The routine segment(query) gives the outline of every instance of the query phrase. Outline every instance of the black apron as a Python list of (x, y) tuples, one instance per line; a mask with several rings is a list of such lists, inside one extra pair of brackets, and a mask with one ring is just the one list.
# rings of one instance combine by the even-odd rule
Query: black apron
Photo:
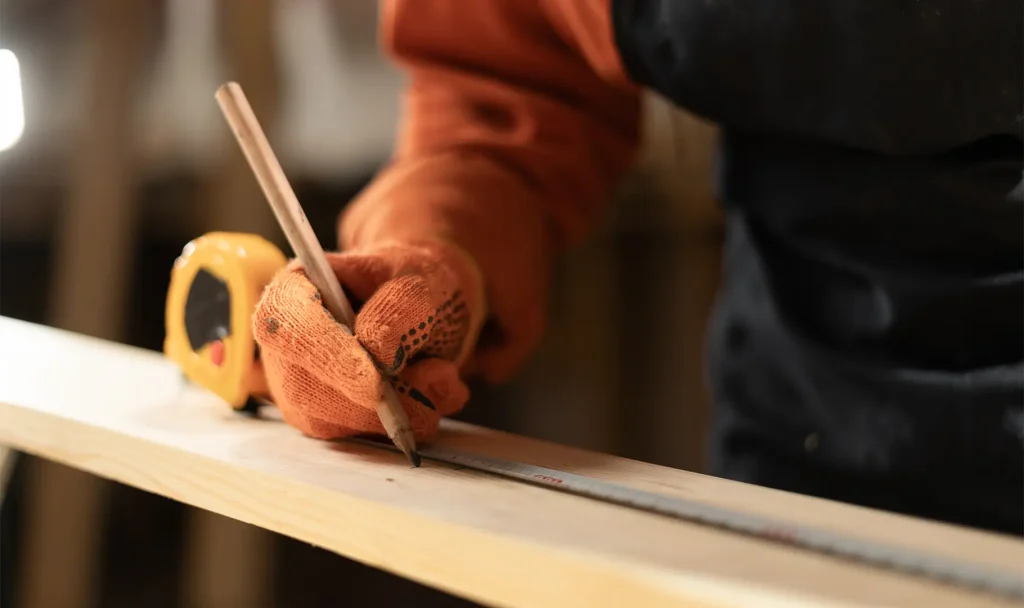
[(1024, 75), (1024, 3), (1019, 0), (783, 0), (737, 1), (611, 0), (616, 41), (630, 76), (689, 110), (718, 123), (723, 131), (718, 190), (726, 212), (725, 279), (709, 331), (708, 368), (715, 404), (711, 473), (737, 480), (1015, 534), (1024, 534)]

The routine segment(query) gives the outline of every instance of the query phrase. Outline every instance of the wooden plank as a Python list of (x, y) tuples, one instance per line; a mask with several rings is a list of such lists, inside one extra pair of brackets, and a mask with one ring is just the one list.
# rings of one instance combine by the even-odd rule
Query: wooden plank
[[(882, 605), (1003, 606), (1012, 602), (754, 539), (431, 462), (411, 469), (400, 454), (342, 442), (315, 442), (276, 420), (252, 420), (236, 415), (209, 393), (188, 386), (175, 368), (160, 355), (8, 319), (0, 319), (0, 443), (275, 531), (454, 594), (495, 606), (750, 605)], [(646, 489), (781, 518), (998, 566), (1024, 575), (1024, 541), (746, 485), (520, 437), (463, 424), (447, 423), (438, 441), (450, 446), (608, 479)]]

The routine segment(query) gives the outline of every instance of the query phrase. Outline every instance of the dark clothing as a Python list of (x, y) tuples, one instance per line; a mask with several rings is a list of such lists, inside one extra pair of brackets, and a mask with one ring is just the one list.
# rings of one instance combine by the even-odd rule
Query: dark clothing
[(1024, 4), (1019, 0), (876, 2), (845, 0), (765, 0), (758, 2), (651, 0), (612, 0), (615, 38), (630, 77), (719, 124), (723, 133), (719, 189), (728, 213), (725, 282), (709, 335), (709, 370), (716, 404), (712, 473), (733, 479), (1016, 534), (1024, 534), (1024, 74)]
[(481, 372), (494, 382), (507, 377), (541, 335), (552, 254), (587, 234), (596, 224), (612, 185), (631, 163), (640, 140), (640, 84), (721, 126), (720, 191), (728, 219), (726, 278), (710, 332), (709, 367), (716, 406), (713, 473), (726, 477), (1021, 534), (1024, 485), (1024, 183), (1024, 3), (1020, 0), (601, 0), (543, 1), (389, 0), (384, 15), (386, 49), (405, 64), (411, 83), (404, 95), (406, 114), (394, 161), (346, 212), (341, 239), (346, 248), (437, 233), (458, 243), (476, 260), (487, 283), (491, 332), (477, 344)]

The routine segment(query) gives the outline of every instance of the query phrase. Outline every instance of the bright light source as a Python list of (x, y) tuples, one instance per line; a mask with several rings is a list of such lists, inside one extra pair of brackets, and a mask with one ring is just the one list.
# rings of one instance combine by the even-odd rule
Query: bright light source
[(19, 63), (13, 52), (5, 49), (0, 49), (0, 151), (7, 150), (17, 143), (21, 137), (24, 130), (24, 111)]

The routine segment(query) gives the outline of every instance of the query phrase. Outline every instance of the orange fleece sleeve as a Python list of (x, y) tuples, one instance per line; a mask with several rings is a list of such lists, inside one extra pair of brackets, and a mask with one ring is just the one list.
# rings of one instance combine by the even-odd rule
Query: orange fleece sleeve
[(472, 255), (484, 277), (489, 319), (475, 350), (475, 368), (493, 382), (508, 378), (534, 347), (543, 332), (553, 254), (587, 235), (603, 214), (612, 185), (630, 165), (637, 146), (639, 125), (639, 91), (624, 74), (614, 43), (607, 0), (385, 0), (380, 8), (384, 48), (405, 71), (408, 81), (394, 157), (340, 217), (341, 248), (358, 248), (389, 240), (413, 240), (429, 236), (450, 240)]

